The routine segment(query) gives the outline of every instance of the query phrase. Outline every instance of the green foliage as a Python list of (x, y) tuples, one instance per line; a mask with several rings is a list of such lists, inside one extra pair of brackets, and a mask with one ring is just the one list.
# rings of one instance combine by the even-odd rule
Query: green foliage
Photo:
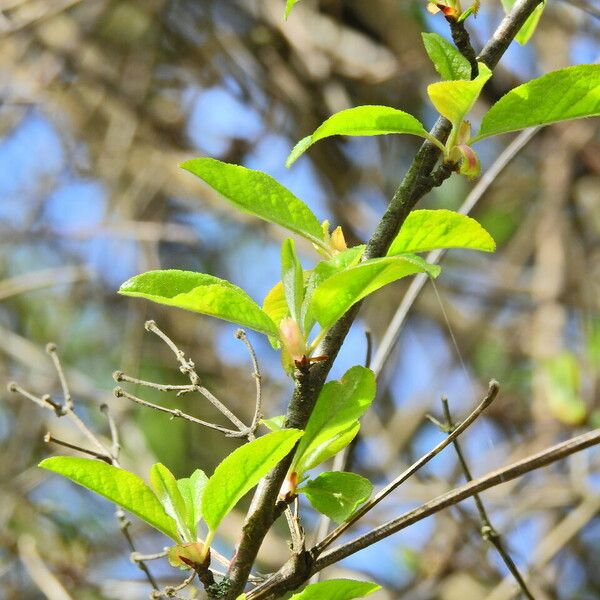
[(436, 70), (444, 80), (470, 80), (471, 76), (471, 67), (468, 61), (453, 44), (438, 34), (434, 33), (422, 33), (423, 42), (427, 53), (433, 63)]
[[(535, 9), (525, 22), (515, 37), (515, 39), (519, 44), (523, 45), (527, 44), (535, 31), (545, 7), (545, 2), (541, 2)], [(501, 0), (505, 12), (508, 13), (512, 8), (516, 0)]]
[(317, 287), (313, 292), (308, 311), (310, 318), (314, 318), (323, 328), (328, 328), (342, 316), (357, 302), (386, 285), (401, 278), (420, 272), (426, 272), (432, 277), (437, 277), (440, 271), (439, 267), (428, 263), (419, 257), (411, 255), (401, 255), (367, 260), (334, 274)]
[(358, 420), (370, 406), (375, 396), (376, 388), (374, 372), (358, 365), (349, 369), (339, 381), (331, 381), (325, 384), (321, 391), (297, 449), (290, 471), (297, 473), (299, 478), (306, 472), (333, 456), (347, 445), (357, 433), (359, 428)]
[(186, 511), (186, 524), (194, 539), (196, 538), (197, 527), (202, 517), (202, 498), (204, 490), (209, 479), (202, 470), (196, 469), (189, 478), (184, 478), (177, 480), (177, 485), (185, 503)]
[(418, 119), (403, 111), (385, 106), (366, 105), (340, 111), (327, 119), (313, 134), (304, 138), (298, 142), (291, 152), (286, 162), (286, 166), (290, 167), (293, 163), (317, 141), (336, 135), (359, 136), (368, 136), (388, 134), (412, 134), (428, 139), (439, 144), (427, 131)]
[(150, 472), (150, 481), (155, 494), (162, 505), (166, 514), (175, 520), (179, 532), (182, 539), (189, 542), (195, 540), (195, 528), (188, 528), (187, 508), (176, 479), (168, 468), (158, 462), (152, 466)]
[(492, 136), (540, 125), (546, 125), (566, 120), (595, 116), (600, 115), (600, 65), (577, 65), (554, 71), (516, 87), (498, 100), (484, 116), (479, 133), (470, 143)]
[(381, 588), (381, 586), (372, 583), (353, 580), (341, 579), (333, 579), (308, 585), (301, 592), (291, 596), (290, 600), (351, 600), (368, 596)]
[(388, 256), (409, 253), (425, 252), (438, 248), (464, 248), (491, 252), (495, 251), (495, 242), (488, 232), (475, 220), (467, 216), (445, 209), (435, 210), (415, 210), (411, 212), (405, 221), (399, 233), (392, 243), (388, 251)]
[(39, 463), (39, 467), (52, 471), (70, 479), (76, 483), (106, 498), (135, 515), (166, 535), (179, 542), (180, 538), (175, 521), (167, 514), (159, 501), (148, 485), (139, 477), (127, 471), (94, 459), (60, 456), (46, 459)]
[(295, 4), (299, 2), (301, 0), (287, 0), (285, 9), (285, 13), (284, 15), (286, 20), (289, 16), (289, 15)]
[(285, 298), (289, 313), (294, 320), (299, 322), (301, 309), (304, 296), (304, 278), (302, 266), (297, 256), (294, 241), (288, 238), (282, 244), (281, 258), (282, 280)]
[(479, 75), (473, 80), (464, 80), (446, 81), (430, 84), (427, 89), (428, 94), (433, 104), (440, 114), (450, 121), (455, 129), (457, 129), (470, 111), (480, 94), (483, 87), (490, 77), (492, 73), (488, 67), (482, 63), (479, 63)]
[(217, 317), (255, 330), (277, 338), (278, 330), (274, 323), (249, 295), (238, 287), (225, 280), (206, 274), (176, 270), (149, 271), (136, 276), (125, 282), (118, 291), (123, 295), (144, 298), (155, 302)]
[(281, 226), (304, 237), (313, 243), (328, 250), (323, 240), (323, 231), (319, 222), (308, 206), (270, 176), (262, 172), (210, 158), (197, 158), (182, 163), (181, 167), (197, 176), (240, 210)]
[(234, 507), (241, 498), (251, 489), (281, 460), (291, 451), (304, 432), (294, 429), (287, 429), (270, 433), (244, 445), (237, 449), (229, 455), (219, 464), (210, 478), (204, 490), (202, 505), (203, 517), (211, 532), (215, 531), (222, 520)]
[(308, 481), (297, 490), (306, 496), (315, 509), (337, 523), (344, 522), (356, 509), (360, 505), (366, 501), (371, 495), (373, 488), (372, 484), (365, 478), (354, 473), (334, 471), (321, 473), (317, 478)]

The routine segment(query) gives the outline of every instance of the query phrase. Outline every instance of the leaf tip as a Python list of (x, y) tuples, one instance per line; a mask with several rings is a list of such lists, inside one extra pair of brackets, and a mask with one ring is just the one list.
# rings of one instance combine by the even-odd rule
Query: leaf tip
[(286, 160), (285, 165), (289, 169), (295, 161), (303, 154), (305, 153), (308, 148), (312, 145), (312, 134), (301, 139), (294, 147)]

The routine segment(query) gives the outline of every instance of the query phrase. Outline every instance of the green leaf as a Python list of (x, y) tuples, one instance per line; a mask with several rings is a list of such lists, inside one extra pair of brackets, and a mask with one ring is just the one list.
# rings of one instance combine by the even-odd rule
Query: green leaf
[(287, 0), (286, 4), (284, 17), (285, 17), (286, 21), (291, 11), (296, 3), (300, 1), (301, 0)]
[(156, 463), (151, 467), (150, 474), (150, 482), (156, 496), (162, 505), (166, 513), (175, 520), (179, 532), (183, 540), (190, 542), (195, 539), (195, 528), (188, 528), (187, 513), (186, 504), (178, 486), (175, 478), (169, 469), (160, 463)]
[(300, 323), (300, 312), (304, 296), (304, 278), (302, 266), (296, 253), (294, 241), (289, 238), (282, 243), (281, 258), (281, 262), (282, 280), (285, 298), (291, 316), (296, 322)]
[(473, 106), (480, 94), (483, 87), (492, 74), (489, 68), (484, 63), (479, 63), (479, 73), (478, 77), (471, 81), (460, 80), (439, 82), (429, 85), (427, 89), (428, 94), (432, 102), (439, 113), (450, 121), (455, 128), (462, 122)]
[(39, 463), (39, 467), (55, 472), (90, 490), (95, 492), (120, 506), (149, 524), (166, 535), (179, 542), (180, 538), (175, 521), (165, 513), (163, 507), (149, 486), (135, 474), (94, 459), (60, 456), (46, 459)]
[(596, 116), (600, 115), (600, 64), (573, 66), (554, 71), (516, 87), (498, 100), (484, 116), (479, 133), (470, 143), (495, 135), (519, 130), (538, 125), (546, 125), (566, 120)]
[(203, 517), (211, 532), (215, 531), (222, 520), (234, 507), (241, 498), (252, 488), (281, 460), (291, 451), (304, 432), (294, 429), (288, 429), (267, 434), (237, 449), (228, 456), (219, 464), (210, 478), (205, 488), (203, 498)]
[[(515, 39), (520, 45), (526, 45), (534, 33), (545, 7), (545, 2), (539, 4), (525, 22), (515, 37)], [(501, 0), (504, 9), (506, 13), (510, 12), (516, 0)]]
[(415, 210), (411, 212), (405, 221), (399, 233), (390, 246), (387, 255), (391, 256), (406, 253), (413, 253), (424, 252), (439, 248), (465, 248), (491, 252), (495, 251), (495, 242), (488, 232), (475, 220), (467, 216), (445, 209), (435, 210)]
[(182, 478), (177, 481), (177, 485), (185, 503), (186, 509), (186, 520), (188, 528), (195, 536), (197, 532), (197, 526), (202, 518), (202, 498), (205, 487), (209, 479), (202, 470), (196, 469), (189, 478)]
[(329, 327), (345, 314), (349, 308), (362, 299), (384, 286), (398, 279), (420, 272), (426, 272), (432, 277), (437, 277), (441, 269), (437, 265), (432, 265), (417, 256), (411, 255), (401, 255), (367, 260), (338, 273), (334, 274), (316, 288), (312, 296), (309, 311), (310, 318), (315, 318), (323, 328)]
[(418, 119), (405, 112), (391, 107), (374, 105), (366, 105), (340, 111), (329, 118), (311, 135), (304, 138), (296, 144), (287, 159), (286, 166), (290, 167), (308, 148), (321, 139), (336, 135), (359, 136), (368, 136), (388, 134), (411, 134), (430, 139), (432, 138)]
[(279, 431), (284, 429), (286, 419), (285, 415), (279, 415), (269, 418), (265, 419), (261, 419), (261, 423), (271, 431)]
[(176, 270), (166, 270), (162, 271), (151, 271), (135, 276), (124, 283), (118, 291), (122, 295), (144, 298), (159, 303), (217, 317), (255, 330), (274, 337), (278, 337), (278, 329), (269, 317), (245, 291), (227, 281), (207, 274)]
[(470, 80), (471, 74), (471, 67), (468, 61), (453, 44), (441, 36), (435, 33), (422, 33), (423, 42), (427, 53), (433, 63), (436, 70), (444, 80)]
[(344, 251), (338, 254), (331, 259), (322, 261), (309, 273), (306, 287), (304, 300), (301, 313), (301, 320), (304, 325), (304, 331), (308, 335), (315, 322), (314, 316), (309, 313), (312, 297), (315, 289), (331, 276), (345, 270), (351, 266), (358, 264), (366, 246), (364, 245), (359, 245)]
[(308, 585), (300, 592), (291, 596), (290, 600), (352, 600), (365, 597), (381, 589), (381, 586), (368, 582), (344, 579), (333, 579)]
[(242, 212), (251, 214), (269, 222), (275, 223), (306, 238), (313, 243), (328, 250), (323, 240), (323, 233), (320, 223), (309, 207), (273, 178), (262, 172), (208, 158), (198, 158), (184, 162), (181, 167), (197, 176), (222, 195)]
[(359, 365), (348, 370), (339, 381), (330, 381), (323, 387), (307, 424), (304, 435), (298, 446), (290, 471), (298, 473), (299, 479), (304, 472), (320, 464), (337, 453), (351, 441), (358, 431), (359, 427), (358, 421), (371, 404), (376, 393), (375, 374), (370, 370)]
[(321, 473), (316, 479), (310, 480), (297, 490), (305, 495), (315, 509), (337, 523), (341, 523), (347, 520), (360, 504), (364, 503), (371, 495), (373, 487), (370, 481), (363, 477), (354, 473), (333, 471)]

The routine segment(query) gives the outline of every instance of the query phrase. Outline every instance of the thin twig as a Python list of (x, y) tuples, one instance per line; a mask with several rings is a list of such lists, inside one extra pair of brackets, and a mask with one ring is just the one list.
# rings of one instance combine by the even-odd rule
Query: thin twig
[[(543, 467), (575, 453), (600, 443), (600, 428), (586, 433), (558, 444), (486, 475), (448, 492), (399, 517), (389, 521), (367, 533), (322, 555), (315, 563), (315, 570), (322, 569), (343, 559), (401, 530), (469, 497)], [(255, 600), (255, 596), (251, 596), (252, 600)]]
[(104, 455), (76, 444), (70, 443), (60, 439), (53, 436), (48, 432), (44, 435), (43, 441), (47, 443), (52, 443), (86, 454), (110, 464), (113, 462), (112, 456)]
[(110, 412), (109, 407), (105, 402), (100, 407), (101, 412), (105, 415), (109, 426), (109, 430), (111, 435), (112, 445), (112, 455), (114, 459), (119, 459), (120, 449), (121, 449), (118, 431), (114, 418)]
[(235, 334), (236, 338), (241, 340), (246, 347), (249, 353), (253, 367), (253, 371), (252, 375), (255, 380), (256, 391), (255, 408), (255, 412), (249, 429), (253, 436), (262, 417), (262, 378), (255, 350), (249, 340), (246, 333), (243, 329), (238, 329)]
[[(51, 358), (59, 377), (64, 399), (64, 404), (56, 403), (48, 394), (40, 397), (34, 395), (12, 381), (7, 387), (10, 392), (16, 393), (30, 400), (42, 408), (53, 411), (58, 418), (65, 417), (70, 420), (99, 451), (99, 452), (59, 440), (47, 433), (44, 439), (93, 456), (116, 467), (121, 467), (118, 460), (119, 448), (119, 441), (116, 425), (105, 406), (101, 406), (101, 410), (107, 415), (108, 422), (112, 440), (112, 452), (107, 448), (79, 417), (75, 412), (75, 408), (58, 354), (56, 344), (48, 344), (46, 349)], [(131, 552), (136, 552), (136, 547), (128, 530), (129, 522), (121, 508), (117, 506), (115, 514), (121, 530), (126, 540)], [(145, 575), (151, 586), (156, 590), (158, 586), (150, 571), (142, 560), (136, 563)]]
[[(246, 437), (248, 434), (248, 427), (217, 398), (209, 390), (202, 386), (200, 378), (195, 370), (195, 364), (191, 359), (187, 359), (184, 352), (161, 330), (153, 319), (145, 322), (145, 329), (153, 333), (162, 339), (175, 355), (180, 365), (180, 371), (189, 378), (193, 388), (210, 401), (213, 405), (218, 410), (237, 427), (239, 432), (235, 432), (230, 436), (235, 437)], [(180, 389), (180, 393), (186, 391)], [(157, 387), (156, 384), (150, 387)]]
[(317, 556), (334, 541), (399, 486), (436, 456), (460, 435), (491, 405), (498, 393), (499, 384), (493, 380), (489, 384), (488, 393), (478, 406), (469, 414), (465, 420), (461, 423), (443, 440), (392, 481), (377, 494), (356, 511), (348, 520), (340, 525), (315, 546), (314, 550)]
[[(475, 493), (473, 499), (480, 517), (481, 525), (481, 532), (483, 539), (492, 544), (498, 552), (506, 566), (517, 582), (524, 596), (529, 600), (535, 600), (516, 564), (506, 549), (499, 534), (492, 524), (486, 509), (479, 494)], [(464, 455), (459, 441), (455, 438), (453, 445), (463, 472), (468, 482), (473, 481), (473, 477)], [(447, 398), (443, 397), (442, 402), (445, 420), (445, 426), (443, 430), (447, 433), (452, 433), (455, 427), (451, 415)]]
[(313, 574), (354, 554), (424, 519), (479, 493), (563, 459), (570, 455), (596, 445), (600, 444), (600, 427), (534, 454), (450, 491), (396, 518), (391, 520), (359, 537), (332, 549), (317, 558), (314, 548), (307, 552), (305, 558), (305, 571), (299, 575), (296, 573), (298, 561), (291, 560), (265, 582), (247, 594), (247, 600), (271, 600), (279, 597), (287, 591), (294, 589)]
[(113, 389), (113, 394), (118, 398), (122, 397), (132, 401), (145, 407), (169, 414), (173, 418), (180, 418), (221, 432), (228, 436), (234, 436), (238, 435), (238, 431), (228, 429), (213, 423), (207, 422), (196, 418), (183, 412), (179, 409), (171, 409), (137, 397), (118, 386)]
[(164, 588), (153, 591), (150, 595), (151, 600), (163, 598), (183, 598), (177, 594), (181, 591), (191, 584), (197, 573), (192, 572), (186, 579), (179, 584), (175, 586), (167, 586)]

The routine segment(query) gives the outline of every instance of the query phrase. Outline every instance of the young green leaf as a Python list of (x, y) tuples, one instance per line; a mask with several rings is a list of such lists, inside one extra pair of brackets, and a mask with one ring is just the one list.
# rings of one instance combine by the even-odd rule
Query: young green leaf
[(234, 507), (241, 498), (252, 488), (281, 460), (291, 451), (304, 432), (294, 429), (287, 429), (267, 434), (237, 449), (225, 458), (217, 467), (205, 487), (202, 505), (203, 517), (211, 532), (215, 531), (222, 520)]
[[(515, 39), (519, 44), (523, 45), (527, 44), (529, 40), (532, 36), (536, 29), (541, 16), (545, 7), (545, 2), (541, 2), (534, 10), (525, 22), (515, 37)], [(516, 0), (501, 0), (505, 12), (508, 13), (512, 8)]]
[(289, 238), (282, 243), (281, 258), (281, 267), (283, 288), (286, 301), (291, 316), (296, 322), (300, 323), (300, 312), (304, 295), (304, 278), (302, 266), (296, 253), (294, 241)]
[(365, 249), (365, 245), (359, 245), (344, 251), (338, 254), (331, 259), (322, 261), (309, 273), (307, 281), (304, 300), (301, 312), (301, 321), (304, 325), (304, 331), (309, 334), (315, 322), (314, 316), (309, 314), (309, 310), (313, 293), (315, 289), (327, 279), (336, 273), (340, 272), (358, 263)]
[(290, 471), (296, 472), (300, 478), (304, 472), (320, 464), (337, 453), (351, 441), (358, 431), (359, 427), (358, 421), (373, 401), (376, 390), (375, 377), (372, 371), (359, 365), (348, 370), (340, 380), (327, 382), (322, 389), (306, 427), (305, 432), (298, 446)]
[(373, 487), (370, 481), (356, 473), (334, 471), (321, 473), (316, 479), (310, 480), (297, 489), (306, 496), (315, 510), (325, 515), (337, 523), (343, 523), (355, 511), (358, 506), (366, 501), (371, 495)]
[(440, 114), (446, 118), (457, 128), (464, 119), (471, 109), (479, 96), (483, 87), (492, 74), (489, 68), (484, 63), (479, 63), (479, 75), (474, 80), (468, 81), (464, 80), (446, 81), (435, 83), (428, 86), (427, 91), (432, 102)]
[(423, 42), (427, 53), (433, 63), (436, 70), (444, 80), (470, 80), (471, 74), (471, 67), (468, 61), (456, 47), (456, 46), (438, 34), (434, 33), (422, 33)]
[(289, 600), (352, 600), (365, 597), (381, 589), (381, 586), (368, 582), (344, 579), (333, 579), (325, 581), (319, 582), (307, 586), (300, 592), (291, 596)]
[(100, 461), (93, 459), (74, 457), (58, 456), (46, 459), (39, 463), (39, 467), (52, 471), (70, 479), (76, 483), (108, 499), (143, 520), (156, 529), (178, 542), (180, 538), (175, 521), (168, 515), (152, 490), (143, 480), (134, 474)]
[(156, 463), (151, 467), (150, 474), (150, 482), (156, 496), (162, 505), (166, 513), (175, 520), (179, 532), (183, 540), (187, 542), (192, 542), (195, 538), (195, 528), (189, 528), (187, 518), (187, 508), (175, 478), (168, 468), (160, 463)]
[(177, 481), (177, 485), (185, 503), (186, 509), (186, 522), (189, 529), (195, 536), (197, 530), (197, 526), (202, 517), (202, 498), (205, 487), (209, 479), (202, 470), (196, 469), (189, 478), (182, 478)]
[(467, 216), (449, 210), (439, 209), (435, 210), (415, 210), (411, 212), (405, 221), (399, 233), (390, 246), (387, 255), (392, 256), (407, 253), (413, 253), (424, 252), (439, 248), (465, 248), (491, 252), (495, 251), (495, 242), (488, 232), (475, 220)]
[(181, 167), (200, 178), (240, 210), (281, 226), (302, 236), (318, 246), (328, 249), (323, 240), (323, 233), (321, 225), (308, 206), (270, 176), (262, 172), (208, 158), (198, 158), (184, 162)]
[(432, 265), (417, 256), (411, 255), (401, 255), (367, 260), (331, 276), (316, 288), (311, 298), (308, 314), (311, 318), (316, 319), (323, 328), (330, 327), (357, 302), (386, 285), (398, 279), (420, 272), (426, 272), (432, 277), (437, 277), (441, 269), (437, 265)]
[(176, 270), (166, 270), (162, 271), (151, 271), (135, 276), (124, 283), (118, 291), (122, 295), (144, 298), (155, 302), (217, 317), (255, 330), (270, 336), (278, 337), (278, 329), (269, 317), (245, 291), (227, 281), (207, 274)]
[(318, 141), (334, 135), (361, 136), (369, 136), (389, 134), (411, 134), (426, 138), (438, 143), (425, 129), (419, 120), (405, 112), (391, 107), (374, 105), (366, 105), (340, 111), (329, 118), (311, 135), (304, 138), (296, 144), (286, 161), (286, 166), (290, 167), (308, 148)]
[(286, 21), (291, 11), (296, 3), (300, 1), (301, 0), (287, 0), (286, 4), (284, 17), (285, 17)]
[(596, 116), (600, 115), (600, 64), (573, 66), (554, 71), (516, 87), (498, 100), (484, 116), (479, 133), (470, 143), (492, 136), (540, 125), (546, 125), (566, 120)]

